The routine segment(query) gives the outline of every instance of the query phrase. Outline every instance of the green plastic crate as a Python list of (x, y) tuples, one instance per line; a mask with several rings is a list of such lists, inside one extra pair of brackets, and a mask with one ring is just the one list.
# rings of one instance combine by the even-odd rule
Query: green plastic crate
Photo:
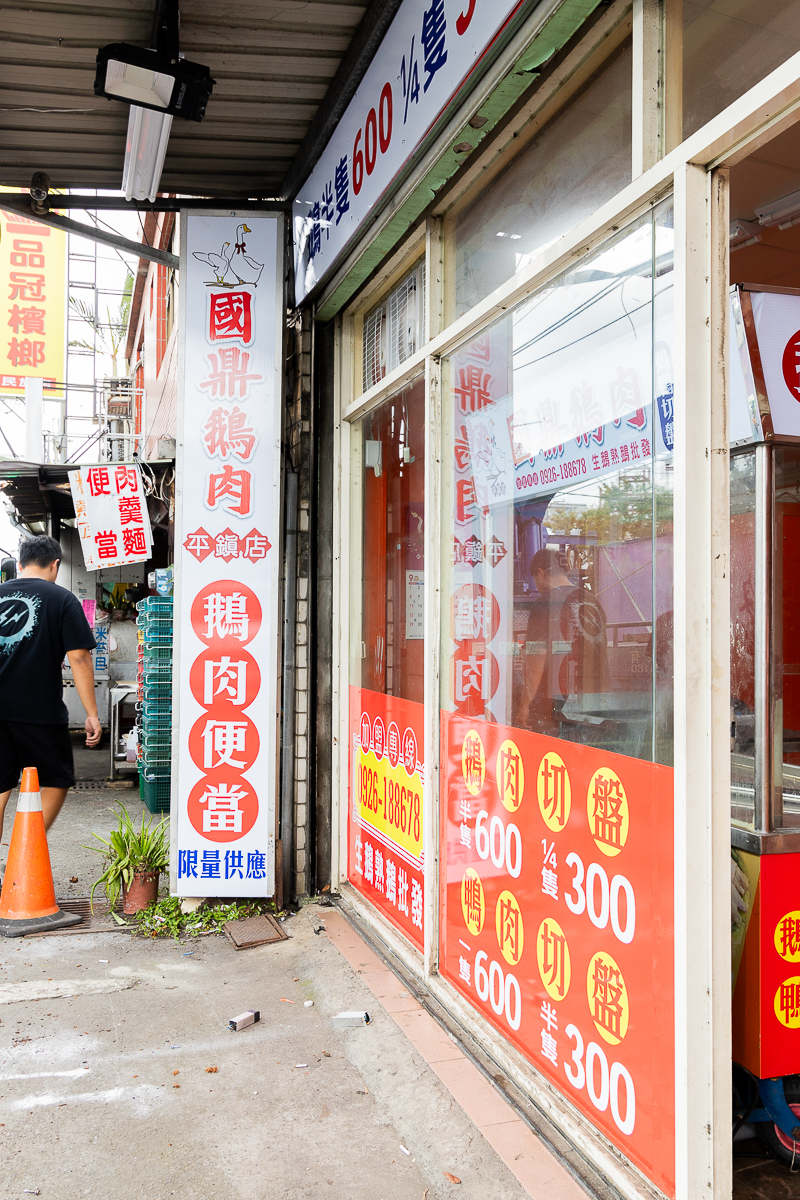
[(139, 777), (140, 795), (148, 810), (152, 813), (166, 813), (170, 811), (171, 781), (169, 775), (148, 780), (140, 770)]
[(172, 641), (170, 637), (170, 640), (164, 643), (143, 644), (143, 649), (144, 669), (148, 670), (154, 662), (167, 666), (171, 665), (173, 656)]

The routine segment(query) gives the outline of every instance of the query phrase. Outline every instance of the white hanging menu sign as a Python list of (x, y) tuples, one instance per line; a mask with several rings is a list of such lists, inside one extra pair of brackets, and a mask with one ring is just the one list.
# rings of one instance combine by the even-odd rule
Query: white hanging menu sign
[(82, 464), (78, 470), (68, 473), (86, 570), (95, 570), (146, 561), (151, 555), (152, 536), (141, 470), (135, 463)]
[(177, 777), (173, 776), (172, 818), (177, 828), (176, 894), (186, 896), (268, 896), (274, 893), (274, 870), (278, 573), (280, 547), (281, 317), (282, 305), (281, 218), (250, 215), (214, 216), (182, 213), (183, 383), (178, 428), (178, 534), (176, 538), (176, 649)]

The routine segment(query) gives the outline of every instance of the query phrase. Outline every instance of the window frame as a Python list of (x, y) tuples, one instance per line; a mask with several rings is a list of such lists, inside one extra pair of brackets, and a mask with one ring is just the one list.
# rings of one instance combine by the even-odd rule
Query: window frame
[[(729, 1099), (730, 1095), (729, 847), (730, 843), (729, 670), (729, 475), (726, 349), (729, 214), (726, 170), (800, 120), (800, 53), (793, 56), (694, 134), (660, 157), (653, 150), (667, 135), (659, 125), (663, 79), (652, 86), (653, 39), (643, 36), (643, 17), (658, 0), (634, 0), (634, 98), (639, 97), (639, 150), (641, 166), (654, 159), (627, 187), (560, 238), (466, 314), (438, 330), (432, 317), (429, 340), (413, 356), (365, 393), (353, 388), (353, 372), (361, 368), (351, 309), (337, 319), (334, 448), (336, 463), (334, 622), (334, 753), (332, 789), (339, 834), (332, 847), (332, 887), (346, 886), (347, 756), (347, 690), (335, 685), (347, 676), (352, 553), (349, 542), (351, 424), (424, 372), (426, 380), (426, 510), (438, 513), (441, 496), (442, 424), (439, 362), (515, 305), (525, 300), (672, 192), (675, 198), (675, 365), (676, 419), (685, 432), (675, 449), (675, 857), (676, 1196), (688, 1200), (702, 1188), (730, 1195)], [(505, 1074), (546, 1110), (570, 1140), (592, 1158), (626, 1197), (641, 1195), (641, 1178), (599, 1134), (471, 1009), (437, 974), (439, 903), (439, 715), (441, 564), (438, 521), (426, 521), (425, 682), (425, 718), (425, 822), (426, 886), (425, 951), (423, 958), (348, 889), (347, 903), (377, 930), (393, 954), (412, 972), (423, 977), (430, 991), (469, 1033), (486, 1045)], [(426, 238), (428, 313), (440, 312), (447, 263), (444, 202), (411, 236)], [(498, 154), (499, 133), (484, 155)], [(708, 1126), (711, 1136), (700, 1139), (694, 1132)], [(389, 276), (381, 274), (371, 300)]]

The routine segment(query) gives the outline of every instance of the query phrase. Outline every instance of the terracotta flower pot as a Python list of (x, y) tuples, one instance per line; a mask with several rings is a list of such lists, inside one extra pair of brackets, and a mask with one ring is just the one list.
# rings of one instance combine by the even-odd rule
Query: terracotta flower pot
[(123, 913), (131, 915), (143, 910), (150, 905), (156, 902), (158, 894), (159, 874), (150, 872), (142, 872), (134, 874), (130, 887), (126, 888), (123, 882)]

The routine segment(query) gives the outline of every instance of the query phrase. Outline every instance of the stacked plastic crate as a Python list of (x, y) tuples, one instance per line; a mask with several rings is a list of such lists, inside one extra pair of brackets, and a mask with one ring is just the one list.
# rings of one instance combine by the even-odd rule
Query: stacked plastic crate
[(138, 603), (138, 659), (139, 767), (140, 793), (148, 809), (154, 813), (169, 811), (170, 789), (172, 723), (173, 605), (172, 597), (148, 597)]

